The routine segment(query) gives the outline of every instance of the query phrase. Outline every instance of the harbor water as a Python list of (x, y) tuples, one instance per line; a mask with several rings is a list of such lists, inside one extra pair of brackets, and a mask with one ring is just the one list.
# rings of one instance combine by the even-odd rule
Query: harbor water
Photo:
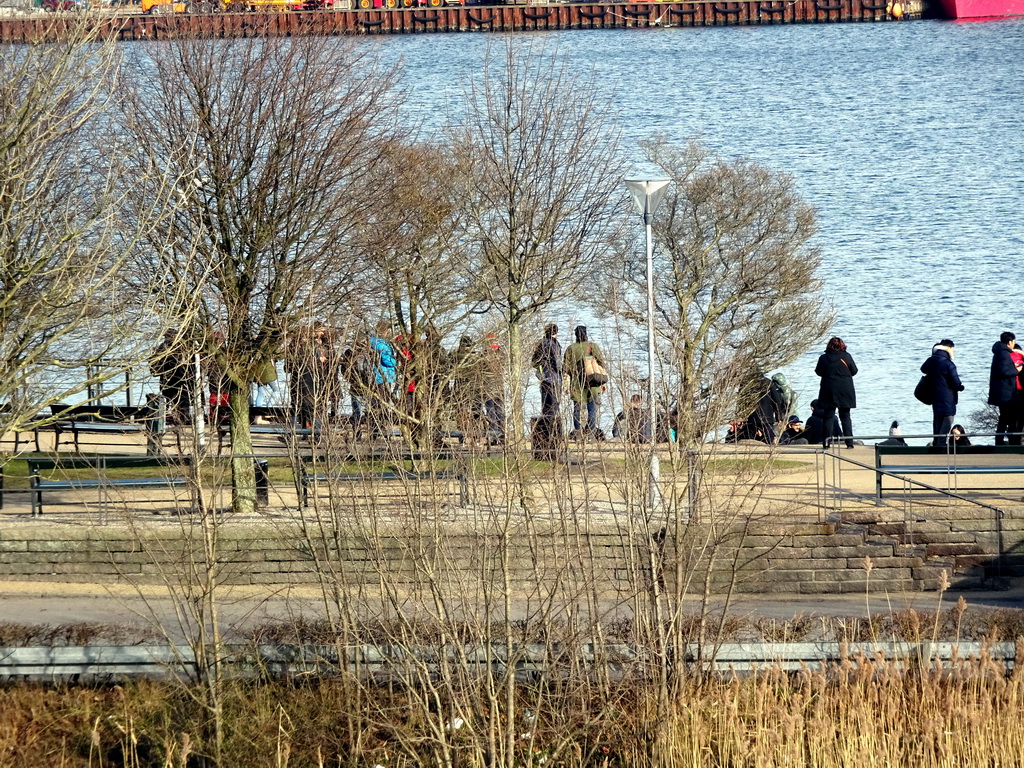
[[(694, 135), (725, 157), (747, 156), (793, 176), (803, 197), (818, 210), (825, 293), (838, 318), (833, 332), (844, 338), (860, 369), (853, 423), (857, 435), (882, 435), (896, 418), (907, 435), (931, 431), (931, 410), (912, 398), (919, 367), (935, 342), (947, 337), (956, 341), (957, 363), (966, 386), (957, 420), (971, 428), (971, 413), (984, 405), (992, 345), (1007, 328), (1024, 337), (1020, 274), (1024, 250), (1024, 86), (1024, 18), (973, 22), (932, 21), (693, 28), (664, 28), (522, 33), (511, 35), (516, 45), (559, 52), (583, 75), (593, 73), (597, 88), (621, 110), (626, 152), (640, 156), (635, 143), (660, 131), (683, 142)], [(504, 34), (433, 34), (358, 38), (354, 44), (377, 47), (387, 60), (403, 63), (406, 114), (430, 136), (457, 110), (468, 80), (479, 75), (489, 50), (500, 61)], [(567, 340), (576, 321), (590, 325), (594, 341), (608, 345), (613, 323), (594, 315), (591, 295), (582, 295), (540, 321), (560, 323)], [(803, 414), (818, 391), (813, 369), (820, 347), (784, 369), (799, 395)], [(132, 388), (136, 403), (154, 386), (141, 371)], [(602, 416), (605, 429), (621, 404), (612, 400)], [(537, 396), (529, 397), (528, 416), (536, 410)]]
[[(517, 41), (554, 46), (581, 72), (595, 71), (597, 85), (621, 110), (629, 143), (661, 131), (682, 141), (696, 135), (722, 156), (747, 156), (795, 176), (800, 194), (818, 210), (825, 290), (839, 317), (833, 331), (845, 339), (859, 367), (854, 429), (860, 435), (884, 433), (893, 419), (901, 420), (906, 434), (931, 431), (931, 410), (912, 398), (919, 368), (933, 344), (946, 336), (956, 341), (957, 363), (966, 386), (957, 418), (965, 423), (985, 401), (992, 343), (1008, 328), (1024, 337), (1020, 276), (1024, 249), (1024, 86), (1024, 19), (972, 22), (919, 21), (906, 23), (577, 31), (515, 36)], [(439, 124), (462, 96), (464, 80), (478, 72), (489, 45), (499, 57), (498, 35), (401, 35), (364, 41), (405, 62), (409, 114), (431, 126)], [(816, 349), (785, 369), (800, 396), (802, 411), (817, 393)], [(580, 296), (566, 317), (546, 318), (557, 322), (588, 318), (587, 296)]]

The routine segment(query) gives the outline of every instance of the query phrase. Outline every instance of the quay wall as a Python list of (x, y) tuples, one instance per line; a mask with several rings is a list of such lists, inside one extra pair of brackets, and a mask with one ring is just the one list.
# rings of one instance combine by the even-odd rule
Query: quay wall
[[(578, 589), (580, 574), (597, 584), (604, 595), (626, 599), (654, 577), (670, 589), (680, 575), (699, 592), (709, 567), (712, 591), (728, 589), (735, 567), (738, 592), (823, 594), (853, 592), (931, 591), (938, 588), (944, 570), (951, 585), (960, 588), (991, 587), (1024, 566), (1024, 509), (1011, 510), (998, 520), (969, 509), (953, 510), (941, 520), (911, 522), (892, 518), (891, 511), (857, 513), (844, 523), (789, 522), (734, 525), (723, 530), (711, 523), (691, 524), (680, 541), (649, 539), (606, 528), (568, 534), (558, 527), (510, 540), (489, 532), (462, 529), (444, 533), (442, 538), (399, 531), (382, 532), (370, 540), (344, 533), (320, 539), (304, 536), (298, 528), (227, 526), (219, 532), (218, 580), (226, 585), (318, 585), (318, 573), (327, 573), (351, 589), (379, 584), (382, 576), (395, 587), (413, 590), (424, 587), (427, 575), (463, 595), (475, 595), (504, 581), (496, 562), (505, 557), (515, 591)], [(192, 571), (203, 542), (188, 536), (186, 527), (131, 533), (120, 526), (47, 525), (35, 523), (7, 525), (0, 533), (0, 580), (143, 584), (162, 584), (167, 575)]]
[[(258, 13), (94, 16), (93, 21), (102, 36), (114, 36), (124, 40), (161, 40), (185, 36), (222, 38), (318, 35), (373, 35), (472, 32), (530, 32), (547, 30), (769, 25), (776, 24), (879, 22), (920, 19), (929, 11), (924, 0), (901, 2), (884, 0), (723, 0), (714, 2), (586, 3), (560, 3), (541, 5), (464, 6)], [(58, 39), (76, 22), (75, 18), (51, 15), (0, 19), (0, 41), (21, 43)]]

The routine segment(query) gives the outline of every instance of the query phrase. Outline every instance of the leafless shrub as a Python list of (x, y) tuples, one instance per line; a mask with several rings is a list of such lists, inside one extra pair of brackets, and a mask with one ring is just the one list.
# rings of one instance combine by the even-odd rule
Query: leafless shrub
[(5, 406), (0, 415), (0, 429), (21, 429), (44, 420), (43, 407), (62, 402), (137, 365), (144, 347), (143, 336), (151, 322), (150, 301), (125, 302), (117, 290), (127, 251), (150, 231), (155, 219), (151, 208), (141, 209), (129, 220), (123, 215), (130, 207), (125, 187), (138, 181), (126, 173), (121, 153), (109, 149), (118, 144), (110, 129), (107, 111), (122, 85), (119, 69), (120, 51), (115, 41), (100, 42), (93, 24), (84, 19), (62, 22), (62, 41), (5, 46), (0, 61), (0, 245), (0, 400)]

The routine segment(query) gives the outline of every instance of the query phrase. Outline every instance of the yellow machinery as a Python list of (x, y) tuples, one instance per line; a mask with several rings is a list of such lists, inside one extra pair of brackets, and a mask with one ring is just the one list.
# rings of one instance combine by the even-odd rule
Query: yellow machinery
[(231, 12), (260, 11), (281, 11), (302, 10), (305, 5), (305, 0), (237, 0), (225, 3), (220, 0), (201, 0), (197, 1), (189, 0), (141, 0), (142, 12), (150, 14), (169, 14)]

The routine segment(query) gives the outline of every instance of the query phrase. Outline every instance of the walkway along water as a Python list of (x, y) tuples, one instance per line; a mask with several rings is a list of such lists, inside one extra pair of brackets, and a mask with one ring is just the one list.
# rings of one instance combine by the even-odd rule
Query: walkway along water
[[(896, 493), (877, 499), (873, 446), (823, 453), (812, 448), (775, 450), (759, 445), (715, 446), (705, 481), (708, 510), (697, 512), (680, 533), (652, 530), (631, 501), (624, 445), (614, 443), (571, 446), (567, 465), (539, 465), (531, 481), (532, 505), (529, 527), (549, 553), (536, 562), (531, 540), (508, 540), (510, 565), (526, 583), (537, 583), (550, 568), (554, 577), (573, 541), (586, 540), (587, 559), (611, 596), (631, 589), (635, 563), (627, 562), (637, 547), (662, 561), (660, 577), (670, 584), (680, 574), (709, 573), (712, 592), (734, 587), (740, 593), (827, 594), (935, 590), (945, 576), (957, 588), (994, 588), (1024, 562), (1024, 512), (1016, 475), (985, 478), (985, 495), (975, 500), (942, 490), (934, 477), (911, 496)], [(252, 519), (225, 516), (219, 526), (223, 551), (231, 554), (220, 577), (225, 584), (264, 587), (317, 584), (319, 562), (303, 536), (311, 518), (341, 526), (353, 543), (334, 554), (353, 582), (373, 581), (380, 575), (365, 563), (367, 545), (398, 554), (402, 581), (417, 578), (403, 552), (419, 551), (409, 537), (426, 536), (431, 550), (444, 551), (443, 568), (454, 582), (472, 580), (480, 550), (499, 546), (495, 524), (503, 516), (503, 478), (489, 473), (487, 453), (461, 455), (469, 480), (440, 472), (389, 476), (386, 466), (404, 460), (394, 450), (371, 462), (349, 458), (338, 475), (327, 473), (317, 492), (301, 504), (303, 486), (292, 475), (312, 453), (312, 445), (295, 450), (273, 440), (259, 455), (270, 464), (269, 504)], [(163, 483), (143, 489), (138, 480), (89, 488), (49, 490), (41, 522), (32, 521), (33, 504), (27, 486), (10, 481), (3, 493), (0, 578), (63, 582), (159, 584), (163, 567), (182, 557), (181, 535), (192, 513)], [(211, 506), (223, 506), (223, 485), (212, 457), (200, 482)], [(663, 492), (686, 499), (684, 475), (665, 474)], [(116, 452), (140, 454), (146, 449), (140, 436), (120, 436)], [(712, 563), (697, 544), (710, 541), (717, 550)], [(578, 533), (564, 540), (567, 525)], [(373, 530), (359, 531), (371, 519)]]

